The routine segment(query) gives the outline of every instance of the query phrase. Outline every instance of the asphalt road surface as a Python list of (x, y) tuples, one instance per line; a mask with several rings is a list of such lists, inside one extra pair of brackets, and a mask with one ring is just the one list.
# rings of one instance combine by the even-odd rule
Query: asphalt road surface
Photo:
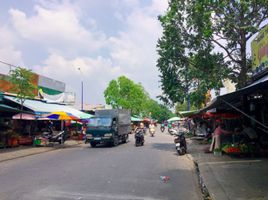
[[(0, 199), (15, 200), (21, 199), (24, 200), (161, 200), (201, 200), (201, 194), (198, 186), (193, 164), (186, 156), (179, 156), (176, 154), (173, 142), (174, 137), (158, 132), (155, 137), (146, 136), (145, 141), (145, 146), (141, 147), (134, 147), (134, 137), (130, 135), (130, 140), (127, 144), (123, 144), (116, 147), (102, 147), (92, 148), (87, 145), (83, 145), (79, 147), (59, 150), (0, 163)], [(169, 176), (170, 180), (164, 183), (159, 176)]]

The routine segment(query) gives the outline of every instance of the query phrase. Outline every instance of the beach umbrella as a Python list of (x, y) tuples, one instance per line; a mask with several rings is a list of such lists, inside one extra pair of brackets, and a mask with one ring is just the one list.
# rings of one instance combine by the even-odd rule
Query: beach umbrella
[(169, 122), (178, 121), (182, 118), (178, 117), (173, 117), (167, 120)]
[(51, 114), (46, 115), (46, 118), (53, 120), (79, 120), (79, 118), (75, 116), (70, 113), (65, 112), (61, 111), (58, 111), (54, 112), (49, 113)]

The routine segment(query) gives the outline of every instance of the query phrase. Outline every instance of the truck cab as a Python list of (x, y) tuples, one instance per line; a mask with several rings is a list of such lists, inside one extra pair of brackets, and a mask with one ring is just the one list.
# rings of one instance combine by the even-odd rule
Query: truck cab
[(96, 113), (95, 117), (91, 118), (88, 124), (88, 127), (86, 133), (86, 143), (90, 143), (92, 147), (94, 147), (98, 144), (103, 144), (115, 146), (122, 142), (127, 142), (129, 131), (130, 133), (130, 120), (127, 119), (129, 118), (130, 119), (130, 112), (126, 112), (126, 110), (118, 110), (113, 109), (109, 110), (104, 110), (96, 112)]

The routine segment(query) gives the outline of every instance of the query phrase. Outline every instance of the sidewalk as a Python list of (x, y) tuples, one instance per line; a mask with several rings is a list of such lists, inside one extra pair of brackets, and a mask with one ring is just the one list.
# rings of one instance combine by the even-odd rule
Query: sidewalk
[(201, 182), (203, 182), (207, 189), (212, 199), (215, 200), (260, 200), (268, 199), (268, 158), (234, 158), (226, 155), (220, 156), (215, 156), (211, 154), (204, 153), (204, 148), (209, 145), (200, 144), (200, 141), (192, 140), (188, 140), (189, 148), (188, 156), (198, 165), (201, 178)]
[(42, 153), (59, 149), (64, 148), (72, 147), (77, 146), (84, 143), (83, 142), (83, 141), (68, 140), (63, 144), (65, 145), (55, 144), (54, 146), (48, 147), (41, 147), (23, 146), (13, 148), (1, 149), (0, 150), (0, 162), (4, 162), (5, 161), (14, 159), (28, 156)]

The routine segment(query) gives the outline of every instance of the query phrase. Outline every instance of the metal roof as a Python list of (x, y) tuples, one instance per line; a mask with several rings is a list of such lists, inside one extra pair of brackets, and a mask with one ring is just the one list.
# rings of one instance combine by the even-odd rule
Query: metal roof
[[(37, 115), (40, 116), (44, 114), (48, 114), (52, 112), (58, 111), (62, 111), (70, 113), (82, 119), (85, 118), (90, 118), (90, 115), (86, 113), (80, 111), (76, 109), (66, 105), (49, 103), (45, 102), (46, 101), (38, 100), (26, 99), (24, 103), (24, 107), (26, 107), (31, 110)], [(20, 104), (19, 100), (15, 97), (11, 96), (6, 96), (5, 94), (4, 98), (12, 101), (16, 103)]]

